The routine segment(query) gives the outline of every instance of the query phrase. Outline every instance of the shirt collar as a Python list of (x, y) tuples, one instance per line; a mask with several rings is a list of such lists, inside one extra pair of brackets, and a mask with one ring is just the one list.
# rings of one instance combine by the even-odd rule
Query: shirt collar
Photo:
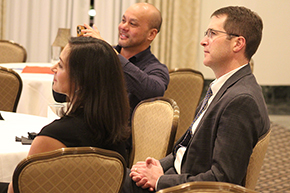
[(244, 64), (246, 65), (243, 65), (225, 74), (217, 79), (216, 79), (210, 84), (211, 86), (211, 90), (212, 88), (213, 95), (215, 95), (226, 81), (236, 72), (248, 64)]
[[(130, 62), (135, 63), (139, 61), (144, 57), (148, 56), (149, 53), (150, 55), (151, 50), (150, 52), (151, 46), (149, 46), (149, 47), (141, 52), (139, 52), (139, 53), (135, 55), (130, 58), (129, 59)], [(120, 54), (122, 47), (119, 45), (118, 44), (115, 48), (118, 52)]]

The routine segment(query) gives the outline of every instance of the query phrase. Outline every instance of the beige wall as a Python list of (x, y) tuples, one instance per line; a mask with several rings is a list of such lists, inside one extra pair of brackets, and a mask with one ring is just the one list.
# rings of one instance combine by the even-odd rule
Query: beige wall
[(5, 7), (6, 5), (6, 0), (0, 0), (0, 39), (5, 39), (4, 28), (6, 21), (5, 23), (6, 13)]
[[(201, 40), (209, 22), (209, 18), (213, 11), (221, 7), (232, 5), (242, 5), (247, 7), (258, 13), (263, 20), (264, 26), (263, 36), (261, 44), (257, 52), (253, 57), (255, 63), (254, 66), (254, 73), (260, 85), (290, 85), (290, 45), (289, 47), (290, 39), (290, 0), (217, 0), (203, 0), (201, 3), (201, 7), (200, 40)], [(199, 46), (197, 62), (196, 68), (202, 72), (206, 79), (213, 79), (214, 75), (211, 70), (203, 65), (203, 51), (202, 46)]]

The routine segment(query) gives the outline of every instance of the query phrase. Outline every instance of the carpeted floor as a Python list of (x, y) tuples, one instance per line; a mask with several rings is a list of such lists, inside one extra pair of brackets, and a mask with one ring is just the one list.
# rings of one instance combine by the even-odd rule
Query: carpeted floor
[(255, 190), (259, 192), (266, 193), (290, 193), (290, 130), (277, 124), (273, 123), (271, 126), (272, 130), (269, 145), (267, 151), (257, 184)]

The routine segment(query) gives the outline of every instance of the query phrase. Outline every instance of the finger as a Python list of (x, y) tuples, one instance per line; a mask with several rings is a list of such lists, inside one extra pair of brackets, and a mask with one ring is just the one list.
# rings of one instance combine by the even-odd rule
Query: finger
[(139, 161), (134, 165), (144, 165), (145, 163), (145, 161)]
[(138, 176), (139, 174), (139, 173), (132, 171), (129, 175), (131, 178), (135, 176)]
[(134, 165), (131, 169), (131, 172), (138, 172), (138, 167), (134, 167)]
[(131, 178), (134, 182), (138, 183), (143, 179), (139, 176), (134, 176)]
[(144, 183), (147, 183), (148, 179), (145, 177), (141, 179), (137, 182), (136, 181), (136, 185), (140, 187), (146, 184)]
[(146, 165), (148, 165), (152, 163), (153, 163), (153, 159), (151, 157), (147, 157), (145, 163), (146, 161)]
[(85, 23), (84, 25), (86, 29), (87, 27), (87, 29), (91, 28), (88, 24)]
[(152, 185), (147, 181), (142, 187), (143, 189), (152, 188)]
[(98, 29), (94, 23), (93, 25), (93, 29), (97, 31)]

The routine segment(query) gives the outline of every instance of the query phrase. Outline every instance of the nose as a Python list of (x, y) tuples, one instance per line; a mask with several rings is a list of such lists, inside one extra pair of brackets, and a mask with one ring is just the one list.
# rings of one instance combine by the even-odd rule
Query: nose
[(119, 30), (123, 30), (128, 31), (128, 26), (127, 22), (121, 22), (119, 25)]
[(54, 65), (50, 67), (50, 70), (55, 73), (56, 73), (57, 69), (57, 67), (58, 63), (54, 64)]
[(208, 45), (208, 37), (206, 36), (204, 36), (200, 43), (202, 45), (200, 46), (204, 46)]

